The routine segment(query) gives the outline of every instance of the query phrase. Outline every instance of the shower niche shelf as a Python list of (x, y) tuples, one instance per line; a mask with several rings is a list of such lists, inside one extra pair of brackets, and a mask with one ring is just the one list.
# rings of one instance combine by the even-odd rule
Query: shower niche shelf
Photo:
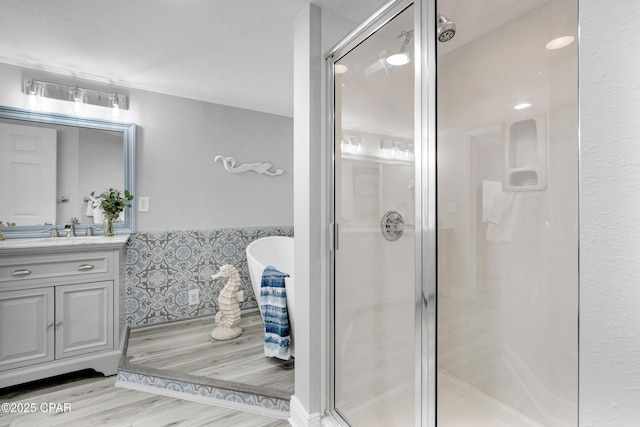
[(503, 191), (539, 191), (547, 188), (547, 140), (546, 117), (542, 115), (510, 123), (506, 126), (505, 137), (505, 174), (503, 180)]

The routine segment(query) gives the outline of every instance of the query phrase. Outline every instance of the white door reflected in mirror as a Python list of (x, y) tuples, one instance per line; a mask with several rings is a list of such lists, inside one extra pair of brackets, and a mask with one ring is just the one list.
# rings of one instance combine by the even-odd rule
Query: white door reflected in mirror
[(57, 161), (57, 137), (55, 129), (0, 123), (0, 180), (3, 184), (0, 188), (0, 220), (21, 225), (35, 225), (56, 222)]

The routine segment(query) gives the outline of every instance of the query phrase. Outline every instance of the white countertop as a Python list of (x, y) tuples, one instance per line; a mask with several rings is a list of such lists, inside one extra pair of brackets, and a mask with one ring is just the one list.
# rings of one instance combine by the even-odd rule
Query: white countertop
[(63, 251), (115, 249), (124, 247), (129, 238), (130, 234), (120, 234), (112, 237), (98, 236), (66, 237), (26, 238), (0, 240), (0, 256), (17, 255), (28, 253)]

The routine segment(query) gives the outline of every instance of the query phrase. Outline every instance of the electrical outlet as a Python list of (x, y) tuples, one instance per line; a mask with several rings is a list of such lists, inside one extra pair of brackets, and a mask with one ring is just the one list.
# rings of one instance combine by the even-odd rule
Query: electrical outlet
[(138, 212), (149, 212), (149, 197), (138, 197)]
[(188, 304), (191, 305), (195, 305), (199, 304), (200, 300), (199, 295), (199, 290), (197, 289), (193, 289), (188, 291)]

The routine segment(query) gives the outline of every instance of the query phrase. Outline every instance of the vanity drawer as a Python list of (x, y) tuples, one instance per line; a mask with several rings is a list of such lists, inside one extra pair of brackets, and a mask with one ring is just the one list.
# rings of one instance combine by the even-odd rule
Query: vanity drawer
[(23, 281), (32, 281), (49, 280), (59, 278), (75, 278), (82, 279), (101, 278), (113, 276), (113, 252), (88, 252), (81, 254), (70, 254), (8, 257), (0, 258), (0, 283)]

